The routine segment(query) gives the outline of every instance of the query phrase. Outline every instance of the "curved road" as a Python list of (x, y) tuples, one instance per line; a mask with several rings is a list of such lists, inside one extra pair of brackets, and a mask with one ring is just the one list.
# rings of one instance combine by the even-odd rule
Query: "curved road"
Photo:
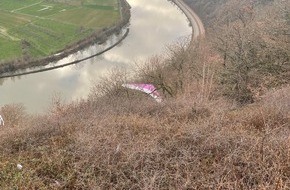
[(173, 1), (184, 13), (187, 17), (191, 25), (193, 30), (192, 34), (192, 38), (191, 43), (196, 39), (199, 37), (204, 37), (205, 33), (204, 25), (203, 24), (201, 20), (195, 12), (182, 0), (173, 0)]

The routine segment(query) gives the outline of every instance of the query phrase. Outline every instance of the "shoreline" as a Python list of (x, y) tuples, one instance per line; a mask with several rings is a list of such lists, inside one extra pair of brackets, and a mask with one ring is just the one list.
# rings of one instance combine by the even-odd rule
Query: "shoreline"
[[(99, 31), (95, 32), (83, 39), (68, 46), (64, 49), (60, 50), (57, 52), (51, 55), (33, 60), (22, 60), (25, 58), (20, 58), (13, 60), (8, 61), (0, 65), (0, 78), (5, 78), (14, 76), (18, 76), (23, 75), (19, 73), (15, 74), (6, 74), (9, 73), (15, 73), (22, 70), (36, 67), (45, 66), (49, 64), (60, 60), (68, 56), (86, 48), (94, 44), (102, 44), (112, 35), (120, 33), (125, 26), (129, 23), (131, 16), (130, 10), (131, 8), (126, 0), (118, 0), (121, 20), (116, 23), (110, 27), (106, 27)], [(82, 60), (77, 60), (76, 63)]]
[(31, 74), (36, 73), (43, 72), (60, 68), (70, 65), (72, 65), (86, 60), (91, 58), (102, 54), (110, 50), (119, 44), (126, 38), (129, 33), (129, 29), (128, 27), (125, 33), (122, 37), (122, 38), (112, 45), (105, 49), (97, 53), (87, 57), (67, 63), (42, 69), (31, 71), (21, 73), (6, 75), (0, 75), (0, 79), (6, 78), (19, 76)]

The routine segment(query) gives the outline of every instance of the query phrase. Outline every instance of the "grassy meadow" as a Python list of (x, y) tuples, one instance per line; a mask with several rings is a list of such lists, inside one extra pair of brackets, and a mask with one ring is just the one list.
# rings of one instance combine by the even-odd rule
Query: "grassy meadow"
[(102, 0), (76, 0), (72, 1), (54, 0), (46, 0), (42, 1), (38, 0), (24, 0), (20, 1), (16, 0), (2, 0), (0, 3), (0, 45), (1, 49), (0, 60), (10, 60), (24, 56), (35, 57), (47, 56), (56, 52), (66, 47), (67, 45), (82, 39), (96, 31), (113, 24), (119, 19), (118, 0), (110, 0), (106, 1)]

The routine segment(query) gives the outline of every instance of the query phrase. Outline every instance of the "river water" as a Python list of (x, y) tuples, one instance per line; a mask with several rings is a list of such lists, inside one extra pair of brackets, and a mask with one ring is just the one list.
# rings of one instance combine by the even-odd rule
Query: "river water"
[[(98, 81), (101, 76), (105, 76), (111, 68), (120, 67), (129, 69), (134, 67), (136, 62), (142, 62), (154, 55), (162, 53), (166, 46), (183, 37), (188, 37), (192, 32), (185, 15), (173, 4), (165, 0), (127, 0), (132, 7), (131, 12), (130, 31), (128, 36), (116, 47), (101, 55), (82, 62), (77, 64), (54, 70), (11, 78), (0, 79), (0, 107), (6, 104), (20, 103), (24, 105), (26, 109), (29, 113), (41, 113), (48, 109), (53, 96), (57, 95), (67, 102), (80, 99), (87, 97), (94, 82)], [(63, 63), (81, 58), (94, 52), (100, 50), (105, 47), (96, 45), (76, 54), (70, 56), (59, 63)], [(107, 41), (106, 45), (113, 43), (118, 36)]]

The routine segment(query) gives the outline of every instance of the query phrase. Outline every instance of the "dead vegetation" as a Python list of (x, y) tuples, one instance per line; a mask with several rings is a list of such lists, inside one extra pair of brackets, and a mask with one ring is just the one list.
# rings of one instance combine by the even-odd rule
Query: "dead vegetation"
[[(282, 84), (271, 69), (258, 72), (256, 78), (248, 77), (248, 84), (254, 84), (254, 79), (263, 77), (265, 73), (271, 78), (254, 86), (243, 86), (251, 91), (254, 103), (242, 102), (232, 96), (227, 96), (229, 89), (236, 93), (232, 83), (220, 83), (220, 79), (228, 68), (223, 66), (223, 52), (217, 50), (214, 41), (200, 41), (195, 49), (188, 49), (182, 41), (169, 47), (166, 55), (149, 59), (143, 68), (136, 71), (138, 77), (134, 78), (135, 82), (141, 81), (156, 84), (165, 99), (160, 105), (144, 94), (122, 88), (121, 84), (130, 80), (122, 71), (115, 70), (110, 77), (92, 88), (92, 92), (87, 100), (65, 104), (57, 98), (54, 99), (51, 107), (45, 115), (33, 116), (26, 114), (22, 105), (6, 105), (0, 110), (6, 122), (0, 133), (0, 189), (7, 189), (290, 189), (290, 100), (289, 96), (290, 88), (284, 84), (288, 81), (286, 76)], [(240, 60), (253, 60), (248, 53)], [(22, 170), (17, 169), (18, 162), (23, 166)], [(235, 64), (234, 60), (226, 64)], [(268, 83), (275, 83), (274, 88)], [(234, 49), (228, 49), (232, 54)], [(238, 93), (247, 93), (242, 90)]]
[[(1, 189), (17, 188), (22, 189), (169, 189), (276, 189), (289, 189), (289, 145), (290, 141), (289, 120), (289, 108), (283, 102), (289, 102), (289, 98), (275, 94), (269, 93), (263, 102), (242, 108), (234, 107), (227, 101), (222, 99), (200, 102), (193, 98), (180, 97), (157, 105), (152, 100), (144, 98), (130, 99), (126, 98), (104, 99), (100, 102), (80, 102), (67, 105), (57, 104), (45, 116), (29, 117), (27, 123), (13, 128), (8, 124), (1, 130), (1, 154), (0, 158), (1, 168)], [(17, 163), (24, 165), (22, 171), (16, 168)], [(268, 104), (267, 98), (271, 99), (272, 103)], [(272, 95), (278, 98), (272, 100)]]

